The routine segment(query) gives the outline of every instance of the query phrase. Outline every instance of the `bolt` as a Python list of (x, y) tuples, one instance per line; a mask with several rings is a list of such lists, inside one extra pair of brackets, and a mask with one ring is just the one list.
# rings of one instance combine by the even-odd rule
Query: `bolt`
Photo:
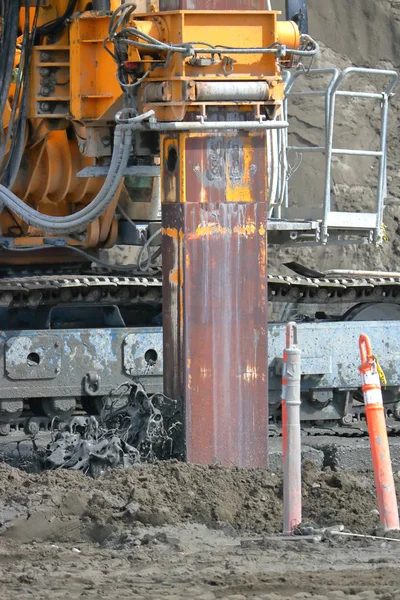
[(111, 142), (111, 137), (109, 136), (103, 136), (101, 139), (101, 143), (106, 147), (110, 146)]
[(50, 103), (46, 102), (42, 102), (41, 104), (40, 102), (40, 111), (44, 113), (48, 113), (50, 110)]
[(51, 92), (51, 89), (48, 87), (42, 87), (40, 90), (40, 94), (43, 96), (49, 96)]
[(47, 67), (42, 67), (40, 70), (40, 74), (44, 77), (46, 77), (50, 75), (50, 69)]
[(40, 61), (43, 62), (48, 62), (50, 58), (50, 54), (47, 52), (41, 52), (40, 55)]
[(1, 294), (0, 299), (1, 302), (6, 304), (10, 304), (12, 301), (13, 297), (11, 293), (10, 293), (4, 292), (6, 293)]
[(40, 430), (39, 424), (35, 421), (31, 420), (26, 424), (25, 431), (25, 433), (29, 435), (36, 435)]
[(60, 373), (60, 368), (56, 367), (58, 368), (55, 368), (55, 373), (58, 374)]
[(351, 413), (347, 413), (346, 415), (342, 417), (341, 421), (343, 425), (351, 425), (353, 421), (353, 417)]
[(7, 436), (10, 432), (10, 424), (5, 423), (1, 423), (3, 424), (0, 424), (0, 436)]

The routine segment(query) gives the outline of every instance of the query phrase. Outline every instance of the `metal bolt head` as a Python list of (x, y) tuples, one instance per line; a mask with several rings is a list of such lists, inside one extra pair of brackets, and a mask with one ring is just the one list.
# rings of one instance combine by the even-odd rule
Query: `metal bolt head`
[(6, 423), (1, 423), (0, 426), (0, 436), (7, 436), (10, 432), (10, 424)]
[(26, 425), (25, 430), (26, 434), (30, 435), (34, 435), (38, 434), (40, 429), (39, 425), (36, 421), (30, 420)]

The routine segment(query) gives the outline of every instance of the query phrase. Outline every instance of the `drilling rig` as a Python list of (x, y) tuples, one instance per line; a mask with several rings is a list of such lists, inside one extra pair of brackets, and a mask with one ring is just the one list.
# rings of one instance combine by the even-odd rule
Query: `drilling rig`
[[(370, 69), (311, 69), (319, 45), (309, 36), (306, 0), (287, 0), (285, 21), (267, 0), (161, 0), (151, 5), (117, 0), (2, 0), (1, 6), (0, 107), (2, 122), (0, 145), (0, 343), (4, 358), (0, 376), (0, 433), (6, 437), (21, 428), (32, 434), (48, 428), (53, 419), (66, 420), (77, 410), (95, 414), (129, 381), (178, 401), (184, 428), (184, 456), (192, 462), (262, 466), (266, 464), (268, 432), (279, 429), (280, 384), (286, 308), (296, 312), (303, 349), (302, 422), (304, 427), (348, 428), (362, 417), (357, 366), (357, 342), (360, 331), (369, 333), (378, 352), (393, 351), (386, 367), (388, 379), (385, 401), (395, 420), (400, 418), (398, 398), (400, 375), (394, 359), (398, 351), (399, 274), (323, 274), (295, 265), (292, 277), (267, 272), (268, 245), (381, 243), (386, 182), (386, 145), (389, 101), (398, 76), (395, 72)], [(366, 213), (337, 210), (332, 201), (332, 160), (339, 155), (368, 157), (379, 162), (375, 207)], [(335, 148), (334, 137), (338, 97), (374, 101), (380, 109), (379, 148)], [(318, 155), (322, 160), (325, 184), (319, 212), (306, 206), (300, 217), (291, 204), (288, 153)], [(316, 97), (323, 102), (325, 133), (320, 146), (294, 146), (288, 134), (291, 101), (301, 98), (311, 102)], [(355, 89), (348, 81), (376, 78), (382, 83), (382, 89)]]

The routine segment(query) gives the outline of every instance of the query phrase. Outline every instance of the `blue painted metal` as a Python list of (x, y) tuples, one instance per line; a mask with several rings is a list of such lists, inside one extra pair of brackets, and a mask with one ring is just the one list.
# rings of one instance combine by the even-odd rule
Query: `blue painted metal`
[(0, 398), (23, 398), (85, 396), (85, 382), (89, 373), (91, 380), (96, 379), (96, 392), (90, 395), (105, 396), (124, 382), (139, 379), (150, 392), (162, 390), (162, 328), (114, 328), (112, 329), (60, 330), (49, 331), (45, 333), (33, 331), (0, 331), (0, 353), (3, 352), (5, 357), (3, 370), (0, 369)]
[[(163, 356), (162, 347), (162, 328), (118, 328), (81, 330), (27, 331), (0, 331), (0, 352), (4, 353), (3, 370), (0, 369), (0, 398), (77, 397), (85, 395), (84, 384), (87, 374), (98, 377), (99, 385), (93, 395), (104, 396), (125, 382), (139, 379), (149, 392), (162, 391)], [(299, 345), (302, 350), (302, 393), (306, 394), (313, 390), (320, 392), (335, 390), (354, 390), (360, 388), (358, 342), (360, 333), (366, 333), (370, 336), (374, 349), (387, 378), (389, 389), (400, 388), (400, 323), (396, 321), (365, 322), (353, 321), (344, 323), (340, 322), (298, 324)], [(282, 354), (285, 344), (285, 324), (269, 324), (268, 333), (269, 403), (280, 404), (281, 386)], [(324, 408), (326, 418), (341, 418), (340, 408), (334, 403)], [(28, 359), (28, 355), (36, 351), (41, 357), (38, 365)], [(304, 404), (302, 411), (309, 409)]]
[[(359, 362), (358, 341), (360, 333), (365, 333), (370, 336), (373, 346), (386, 375), (389, 387), (395, 387), (400, 386), (400, 323), (395, 321), (355, 322), (337, 322), (298, 324), (299, 346), (302, 350), (302, 392), (312, 389), (339, 389), (343, 390), (358, 389), (360, 385), (358, 366)], [(269, 357), (269, 391), (270, 395), (280, 394), (281, 376), (281, 356), (285, 341), (285, 327), (281, 324), (270, 324), (269, 329), (268, 347)]]

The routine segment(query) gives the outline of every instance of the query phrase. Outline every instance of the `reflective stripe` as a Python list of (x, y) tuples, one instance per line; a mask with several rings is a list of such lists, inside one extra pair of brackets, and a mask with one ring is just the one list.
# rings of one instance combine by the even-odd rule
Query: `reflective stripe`
[(383, 405), (382, 394), (380, 389), (371, 389), (364, 392), (364, 399), (365, 405), (369, 405), (374, 404), (379, 405)]
[(365, 392), (369, 390), (373, 390), (376, 389), (380, 390), (381, 388), (381, 386), (377, 384), (366, 384), (362, 386), (362, 391)]
[(363, 383), (368, 385), (369, 384), (375, 384), (379, 386), (380, 388), (380, 380), (379, 375), (377, 371), (367, 371), (362, 374)]

